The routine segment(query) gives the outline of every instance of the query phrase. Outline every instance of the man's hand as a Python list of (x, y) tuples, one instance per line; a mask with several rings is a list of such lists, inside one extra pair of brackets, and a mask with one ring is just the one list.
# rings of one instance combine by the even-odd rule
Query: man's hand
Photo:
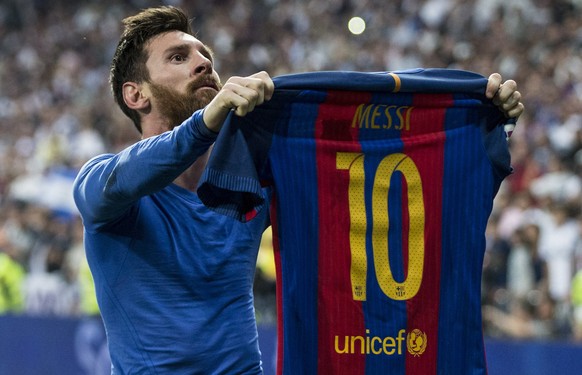
[(247, 77), (232, 77), (226, 81), (223, 87), (216, 96), (206, 107), (203, 114), (203, 119), (207, 127), (211, 130), (218, 132), (221, 128), (224, 121), (231, 110), (233, 110), (237, 116), (244, 116), (251, 111), (258, 105), (271, 99), (274, 89), (274, 84), (268, 73), (263, 71)]
[(494, 73), (489, 76), (486, 92), (487, 98), (492, 99), (493, 103), (504, 113), (506, 117), (516, 119), (524, 112), (524, 106), (521, 102), (521, 95), (519, 91), (517, 91), (517, 86), (516, 82), (512, 80), (508, 80), (502, 83), (502, 76), (498, 73)]

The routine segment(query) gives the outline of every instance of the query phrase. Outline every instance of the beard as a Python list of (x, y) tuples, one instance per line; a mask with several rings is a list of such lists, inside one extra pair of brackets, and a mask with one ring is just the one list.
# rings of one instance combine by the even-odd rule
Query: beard
[[(205, 107), (215, 97), (222, 86), (220, 82), (213, 78), (205, 78), (207, 79), (194, 81), (187, 85), (185, 93), (180, 92), (171, 87), (164, 85), (151, 82), (150, 87), (161, 114), (166, 118), (168, 122), (167, 126), (171, 129), (180, 124), (191, 116), (196, 111)], [(207, 87), (216, 87), (216, 90)]]

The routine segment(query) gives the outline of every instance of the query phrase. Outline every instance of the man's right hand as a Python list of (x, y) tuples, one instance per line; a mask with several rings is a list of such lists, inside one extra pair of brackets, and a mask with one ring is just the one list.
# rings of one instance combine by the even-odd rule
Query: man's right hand
[(233, 110), (237, 116), (244, 116), (251, 111), (258, 105), (271, 99), (274, 89), (274, 84), (268, 73), (263, 71), (247, 77), (239, 77), (235, 76), (228, 79), (216, 96), (204, 109), (203, 119), (207, 127), (211, 130), (217, 132), (221, 129), (223, 123), (230, 111)]

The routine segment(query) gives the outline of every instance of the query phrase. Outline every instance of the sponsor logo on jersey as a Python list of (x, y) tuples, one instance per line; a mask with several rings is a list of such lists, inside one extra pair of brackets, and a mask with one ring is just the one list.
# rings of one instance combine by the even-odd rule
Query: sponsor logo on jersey
[(391, 355), (405, 355), (404, 344), (405, 341), (407, 352), (416, 357), (421, 356), (426, 350), (428, 340), (426, 333), (418, 329), (414, 329), (407, 333), (405, 329), (400, 329), (395, 336), (388, 336), (382, 337), (371, 334), (370, 330), (366, 329), (366, 335), (340, 336), (336, 335), (334, 339), (334, 349), (336, 353), (341, 354)]

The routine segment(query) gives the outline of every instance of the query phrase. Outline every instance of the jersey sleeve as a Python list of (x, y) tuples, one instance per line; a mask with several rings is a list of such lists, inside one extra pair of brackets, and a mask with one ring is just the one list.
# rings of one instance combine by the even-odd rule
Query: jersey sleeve
[(214, 145), (208, 165), (201, 178), (197, 191), (199, 197), (205, 205), (218, 212), (245, 222), (255, 217), (259, 211), (265, 207), (265, 203), (268, 199), (264, 187), (271, 185), (271, 177), (268, 165), (268, 156), (277, 124), (283, 120), (286, 105), (291, 102), (291, 97), (296, 93), (292, 90), (277, 90), (272, 99), (244, 117), (240, 117), (231, 112), (227, 118)]
[(76, 204), (88, 228), (104, 224), (117, 218), (141, 197), (156, 192), (168, 185), (193, 163), (201, 155), (206, 152), (215, 139), (217, 134), (209, 130), (205, 125), (202, 118), (202, 111), (197, 111), (193, 116), (172, 130), (157, 136), (146, 138), (116, 154), (107, 154), (98, 156), (88, 161), (81, 169), (75, 180), (73, 193)]

